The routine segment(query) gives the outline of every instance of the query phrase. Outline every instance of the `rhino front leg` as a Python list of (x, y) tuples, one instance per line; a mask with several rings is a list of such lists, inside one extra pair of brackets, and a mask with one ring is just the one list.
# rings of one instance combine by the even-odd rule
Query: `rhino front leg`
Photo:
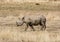
[(31, 24), (30, 26), (33, 30), (34, 32), (35, 30)]
[(28, 23), (27, 26), (25, 29), (25, 32), (28, 28)]

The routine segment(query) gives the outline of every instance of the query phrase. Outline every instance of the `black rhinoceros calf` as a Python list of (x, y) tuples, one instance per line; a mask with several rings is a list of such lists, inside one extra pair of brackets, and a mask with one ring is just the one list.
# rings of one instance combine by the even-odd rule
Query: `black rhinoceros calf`
[(25, 28), (25, 32), (27, 29), (29, 25), (33, 30), (34, 32), (35, 30), (33, 26), (37, 26), (38, 25), (42, 26), (41, 29), (41, 30), (45, 30), (46, 28), (46, 17), (43, 15), (34, 15), (36, 16), (32, 15), (30, 16), (24, 16), (20, 19), (18, 20), (20, 21), (16, 21), (16, 25), (19, 26), (21, 26), (25, 23), (27, 27)]

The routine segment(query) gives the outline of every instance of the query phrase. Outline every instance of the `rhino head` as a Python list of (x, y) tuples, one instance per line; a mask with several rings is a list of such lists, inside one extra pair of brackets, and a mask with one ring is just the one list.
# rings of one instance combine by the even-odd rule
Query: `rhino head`
[(24, 23), (24, 17), (20, 18), (19, 17), (17, 22), (16, 20), (16, 25), (18, 26), (22, 26)]

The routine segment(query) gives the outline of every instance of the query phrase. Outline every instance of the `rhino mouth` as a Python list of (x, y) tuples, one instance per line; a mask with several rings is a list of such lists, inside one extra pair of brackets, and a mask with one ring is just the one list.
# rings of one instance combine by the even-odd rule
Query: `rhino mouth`
[(19, 26), (18, 24), (17, 26)]
[(18, 26), (22, 26), (23, 24), (24, 23), (17, 25)]

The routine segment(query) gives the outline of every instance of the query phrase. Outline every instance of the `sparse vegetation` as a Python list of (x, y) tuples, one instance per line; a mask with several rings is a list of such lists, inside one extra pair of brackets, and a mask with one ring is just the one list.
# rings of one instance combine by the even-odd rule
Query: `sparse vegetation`
[[(10, 3), (6, 4), (0, 4), (0, 42), (60, 42), (60, 3), (50, 3), (52, 2), (48, 3), (49, 2), (45, 3), (39, 3), (39, 5), (34, 5), (37, 3), (28, 3), (14, 4), (8, 4)], [(28, 31), (24, 31), (26, 26), (25, 25), (17, 27), (16, 24), (16, 19), (17, 21), (18, 17), (22, 17), (24, 15), (37, 15), (35, 14), (40, 14), (38, 15), (43, 14), (45, 17), (46, 15), (47, 21), (47, 25), (46, 23), (47, 26), (46, 31), (40, 31), (40, 27), (39, 26), (37, 27), (38, 26), (35, 27), (36, 31), (32, 31), (31, 28), (28, 28)]]
[(40, 10), (38, 11), (43, 10), (60, 10), (60, 3), (56, 3), (46, 2), (44, 3), (36, 3), (37, 4), (41, 4), (39, 5), (35, 5), (35, 3), (25, 3), (15, 4), (0, 4), (0, 10)]

